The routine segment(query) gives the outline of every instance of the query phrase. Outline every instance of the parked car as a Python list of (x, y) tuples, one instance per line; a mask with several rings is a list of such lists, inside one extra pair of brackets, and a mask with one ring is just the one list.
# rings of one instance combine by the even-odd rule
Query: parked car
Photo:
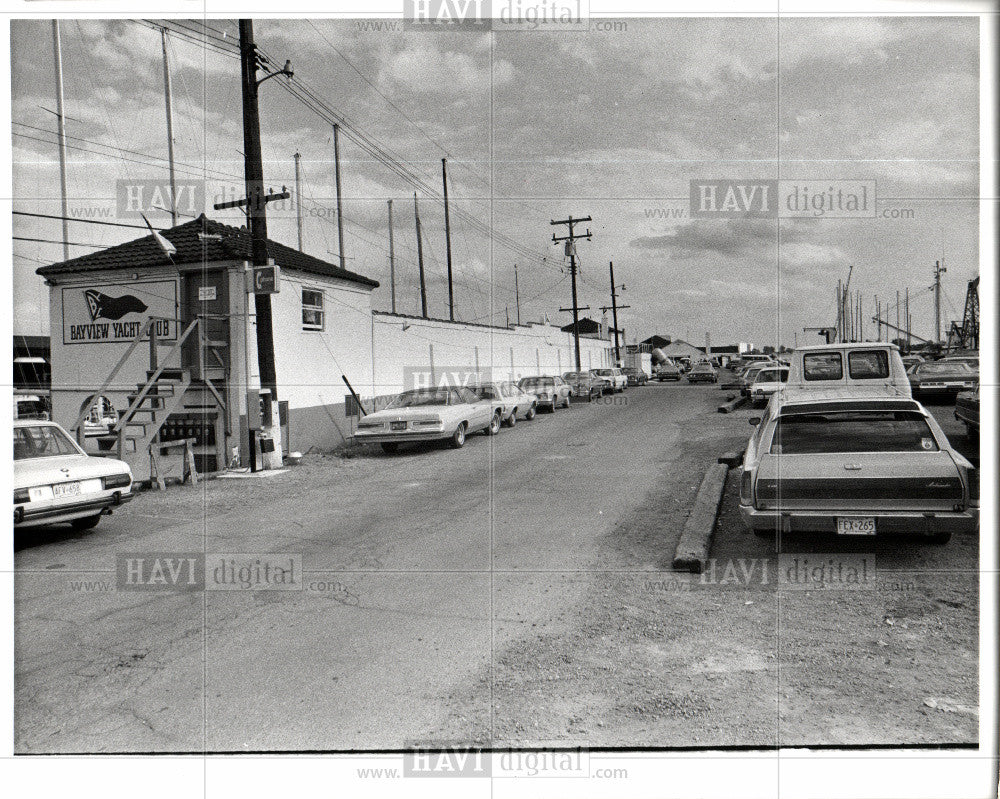
[[(515, 399), (515, 407), (514, 420), (519, 415), (526, 420), (529, 421), (535, 418), (537, 406), (537, 398), (534, 394), (522, 390), (516, 383), (510, 382), (504, 382), (501, 385), (506, 392)], [(509, 423), (513, 426), (513, 420)]]
[(682, 378), (682, 373), (679, 367), (673, 362), (665, 362), (656, 367), (654, 375), (658, 381), (680, 381)]
[(959, 362), (967, 364), (972, 370), (978, 372), (979, 368), (979, 359), (978, 355), (949, 355), (940, 359), (938, 362), (955, 363)]
[(128, 464), (115, 459), (90, 456), (56, 423), (42, 420), (19, 420), (13, 424), (14, 490), (14, 529), (68, 521), (76, 530), (91, 529), (97, 525), (102, 516), (132, 499), (132, 475)]
[(979, 430), (980, 405), (979, 388), (978, 385), (974, 390), (957, 393), (954, 414), (956, 419), (965, 424), (968, 438), (978, 438)]
[(786, 366), (775, 366), (766, 366), (756, 371), (753, 381), (749, 387), (749, 393), (752, 404), (761, 406), (765, 405), (772, 395), (781, 389), (787, 382), (790, 369)]
[(690, 383), (703, 382), (718, 383), (718, 373), (709, 361), (703, 361), (694, 365), (687, 374), (687, 379)]
[(915, 365), (922, 363), (926, 360), (922, 357), (917, 355), (908, 355), (900, 357), (907, 371)]
[(812, 532), (870, 536), (898, 533), (923, 538), (939, 544), (946, 543), (953, 532), (972, 532), (977, 529), (979, 510), (978, 493), (969, 477), (974, 466), (953, 448), (933, 416), (916, 400), (885, 395), (860, 396), (844, 390), (797, 390), (789, 387), (772, 397), (763, 417), (749, 420), (757, 426), (747, 445), (741, 472), (739, 511), (746, 526), (758, 534)]
[(580, 371), (578, 372), (567, 372), (563, 374), (563, 378), (570, 388), (571, 396), (580, 399), (585, 398), (589, 401), (595, 396), (601, 396), (610, 386), (610, 382), (597, 377), (589, 371)]
[(634, 367), (625, 367), (620, 370), (626, 375), (629, 386), (640, 386), (644, 385), (648, 382), (649, 378), (648, 374), (644, 370)]
[(912, 367), (908, 375), (913, 397), (935, 395), (955, 395), (964, 390), (974, 389), (978, 383), (978, 372), (973, 371), (965, 362), (928, 361)]
[(623, 392), (628, 386), (628, 378), (619, 368), (605, 368), (593, 370), (594, 374), (599, 377), (608, 380), (611, 384), (611, 390), (614, 392)]
[(508, 391), (502, 383), (491, 382), (468, 386), (481, 399), (490, 401), (495, 411), (499, 411), (501, 415), (501, 423), (511, 427), (515, 425), (518, 401), (518, 397)]
[(15, 394), (13, 397), (13, 416), (14, 420), (21, 419), (49, 420), (50, 416), (48, 406), (47, 399), (39, 395), (27, 394)]
[(737, 382), (741, 392), (744, 396), (749, 396), (749, 388), (758, 372), (762, 369), (768, 366), (768, 362), (752, 361), (738, 373)]
[(547, 406), (553, 413), (559, 406), (570, 408), (570, 387), (560, 376), (536, 376), (534, 377), (525, 377), (518, 381), (518, 385), (522, 390), (533, 393), (537, 398), (538, 407)]
[(430, 388), (409, 390), (400, 394), (383, 410), (364, 416), (358, 422), (355, 438), (357, 442), (379, 443), (386, 453), (396, 452), (400, 443), (446, 440), (455, 448), (463, 447), (468, 434), (480, 431), (492, 436), (500, 430), (502, 413), (495, 409), (491, 401), (482, 399), (468, 387), (461, 386), (453, 388)]

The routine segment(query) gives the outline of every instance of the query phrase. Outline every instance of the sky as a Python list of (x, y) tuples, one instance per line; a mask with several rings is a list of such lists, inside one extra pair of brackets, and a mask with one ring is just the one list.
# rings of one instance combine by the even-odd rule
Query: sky
[[(356, 129), (392, 153), (439, 194), (442, 158), (447, 156), (457, 319), (503, 324), (516, 319), (515, 263), (522, 321), (571, 321), (568, 258), (551, 240), (554, 219), (589, 216), (592, 239), (578, 242), (580, 302), (595, 319), (610, 302), (609, 262), (613, 262), (628, 342), (657, 333), (694, 342), (776, 344), (814, 343), (802, 328), (834, 324), (836, 280), (851, 276), (870, 318), (875, 296), (891, 299), (909, 287), (916, 334), (933, 334), (931, 286), (934, 260), (945, 258), (943, 317), (960, 319), (966, 283), (978, 273), (979, 22), (960, 18), (627, 18), (605, 30), (506, 33), (408, 31), (388, 20), (258, 21), (256, 42), (279, 63), (290, 58), (296, 75)], [(70, 216), (142, 224), (117, 214), (118, 181), (166, 180), (167, 143), (160, 33), (136, 21), (61, 21)], [(211, 209), (212, 200), (242, 195), (243, 143), (238, 60), (173, 33), (168, 38), (178, 176), (205, 180), (208, 217), (240, 226), (240, 211)], [(372, 302), (378, 310), (390, 307), (387, 199), (393, 199), (397, 310), (420, 313), (412, 185), (341, 134), (346, 267), (381, 282)], [(304, 250), (331, 263), (338, 261), (332, 127), (281, 88), (276, 77), (259, 89), (265, 185), (294, 187), (294, 153), (300, 153)], [(14, 211), (60, 214), (51, 22), (15, 21), (11, 26)], [(859, 219), (702, 219), (689, 216), (689, 182), (700, 179), (778, 179), (875, 180), (879, 217)], [(48, 332), (47, 290), (34, 269), (62, 259), (62, 245), (15, 240), (14, 245), (14, 331), (28, 335)], [(446, 248), (441, 200), (419, 191), (431, 316), (447, 316)], [(72, 221), (69, 241), (105, 247), (140, 236), (143, 231)], [(295, 207), (288, 203), (268, 209), (269, 237), (296, 247)], [(14, 236), (58, 240), (61, 222), (15, 214)], [(209, 25), (229, 42), (238, 40), (235, 20), (210, 20)], [(482, 233), (489, 227), (531, 252), (515, 251)], [(167, 228), (169, 216), (154, 210), (150, 222)], [(71, 257), (95, 248), (72, 246)]]

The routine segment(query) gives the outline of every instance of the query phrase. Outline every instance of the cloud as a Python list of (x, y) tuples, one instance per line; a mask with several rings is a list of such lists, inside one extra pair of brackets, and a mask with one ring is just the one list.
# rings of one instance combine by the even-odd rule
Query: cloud
[(377, 80), (384, 91), (401, 90), (429, 94), (453, 94), (457, 92), (469, 94), (488, 94), (491, 86), (503, 86), (514, 78), (514, 67), (509, 61), (502, 59), (495, 60), (491, 68), (488, 56), (480, 55), (475, 57), (465, 52), (439, 49), (430, 42), (414, 43), (392, 55), (382, 67)]
[(678, 258), (690, 258), (710, 254), (733, 256), (756, 251), (762, 243), (769, 242), (772, 247), (776, 246), (776, 223), (769, 220), (700, 220), (686, 223), (665, 234), (657, 236), (643, 236), (632, 240), (629, 245), (638, 249), (662, 251)]

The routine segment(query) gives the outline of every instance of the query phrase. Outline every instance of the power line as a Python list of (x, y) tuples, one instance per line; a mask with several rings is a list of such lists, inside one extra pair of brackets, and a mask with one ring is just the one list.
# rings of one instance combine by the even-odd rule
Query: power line
[[(148, 230), (145, 225), (139, 225), (83, 218), (68, 216), (45, 214), (14, 210), (12, 213), (17, 215), (58, 220), (66, 220), (76, 222), (137, 229)], [(158, 228), (162, 231), (166, 228)]]

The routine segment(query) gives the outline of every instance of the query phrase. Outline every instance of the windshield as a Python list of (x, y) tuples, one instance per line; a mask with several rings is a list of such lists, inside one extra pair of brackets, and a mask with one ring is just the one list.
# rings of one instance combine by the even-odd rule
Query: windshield
[(500, 397), (498, 389), (492, 385), (484, 385), (482, 386), (474, 386), (470, 388), (480, 399), (499, 399)]
[(545, 387), (550, 387), (554, 385), (552, 378), (526, 378), (523, 382), (523, 386), (528, 388)]
[(928, 374), (944, 374), (960, 372), (971, 372), (967, 364), (962, 362), (949, 362), (947, 363), (942, 362), (938, 363), (929, 363), (921, 364), (915, 367), (914, 373), (923, 375)]
[(612, 376), (613, 372), (609, 369), (598, 369), (593, 371), (594, 373), (601, 376)]
[(449, 405), (449, 389), (423, 389), (404, 392), (396, 397), (386, 408), (400, 408), (426, 406), (441, 405)]
[(13, 452), (15, 461), (37, 458), (80, 454), (68, 437), (58, 428), (50, 426), (27, 426), (14, 428), (13, 437)]
[(876, 452), (915, 452), (938, 451), (938, 446), (926, 421), (920, 413), (913, 411), (848, 411), (818, 414), (800, 414), (778, 417), (770, 449), (771, 454), (818, 454)]
[(583, 379), (589, 376), (587, 372), (568, 372), (564, 374), (564, 379), (568, 380)]

